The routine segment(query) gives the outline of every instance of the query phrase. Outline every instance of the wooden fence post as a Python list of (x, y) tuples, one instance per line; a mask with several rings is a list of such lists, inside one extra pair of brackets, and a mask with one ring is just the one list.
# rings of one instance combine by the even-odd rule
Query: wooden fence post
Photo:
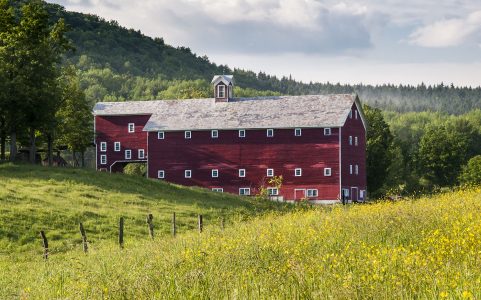
[(124, 246), (124, 218), (122, 217), (120, 217), (119, 222), (119, 234), (118, 239), (120, 247), (121, 248), (125, 247)]
[(40, 233), (42, 240), (44, 251), (44, 256), (43, 254), (44, 259), (48, 260), (48, 241), (44, 231), (40, 231)]
[(174, 212), (172, 216), (172, 234), (175, 238), (176, 234), (176, 213)]
[(86, 234), (82, 223), (79, 223), (79, 227), (82, 238), (83, 248), (83, 250), (86, 254), (88, 251), (87, 239)]
[(203, 229), (203, 217), (202, 215), (198, 215), (198, 225), (199, 233), (202, 233)]
[(151, 214), (150, 213), (147, 217), (147, 222), (149, 229), (149, 234), (152, 240), (154, 239), (154, 230), (153, 219), (153, 215)]

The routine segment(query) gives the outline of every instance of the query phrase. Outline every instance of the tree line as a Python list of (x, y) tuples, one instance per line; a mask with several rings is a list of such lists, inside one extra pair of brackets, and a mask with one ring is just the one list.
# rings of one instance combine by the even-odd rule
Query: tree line
[(9, 159), (15, 161), (19, 152), (17, 145), (28, 145), (28, 160), (33, 163), (37, 162), (37, 144), (42, 143), (47, 145), (47, 161), (50, 166), (53, 162), (53, 149), (55, 145), (64, 145), (74, 151), (83, 152), (90, 142), (91, 126), (91, 108), (85, 100), (85, 96), (80, 87), (80, 81), (73, 67), (63, 64), (62, 59), (65, 53), (72, 50), (72, 46), (66, 37), (67, 27), (62, 19), (52, 23), (44, 2), (39, 0), (28, 1), (19, 6), (17, 1), (0, 0), (0, 129), (1, 159), (6, 160), (6, 142), (9, 137)]

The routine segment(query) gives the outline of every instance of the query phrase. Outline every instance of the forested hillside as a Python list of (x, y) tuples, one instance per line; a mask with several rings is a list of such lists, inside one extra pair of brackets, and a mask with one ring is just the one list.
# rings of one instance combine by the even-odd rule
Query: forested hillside
[[(53, 21), (63, 17), (70, 29), (67, 35), (72, 40), (76, 51), (66, 54), (67, 61), (76, 65), (81, 71), (81, 77), (87, 96), (91, 101), (137, 99), (149, 99), (171, 97), (182, 98), (199, 95), (198, 90), (191, 91), (179, 93), (163, 92), (168, 88), (182, 83), (177, 80), (200, 80), (195, 84), (209, 91), (208, 83), (214, 74), (234, 73), (238, 87), (267, 91), (271, 91), (283, 94), (301, 94), (358, 93), (364, 102), (382, 109), (401, 112), (416, 111), (438, 111), (453, 114), (461, 114), (476, 108), (481, 108), (481, 88), (459, 87), (441, 84), (434, 86), (427, 86), (421, 83), (417, 86), (406, 86), (384, 85), (379, 86), (361, 85), (345, 85), (329, 83), (301, 83), (286, 77), (280, 78), (263, 73), (230, 68), (210, 62), (207, 56), (197, 56), (187, 47), (175, 48), (165, 44), (161, 37), (152, 38), (144, 35), (138, 30), (126, 29), (114, 21), (108, 22), (97, 16), (65, 11), (61, 5), (48, 4)], [(252, 93), (237, 93), (238, 96), (251, 95)], [(364, 77), (359, 73), (359, 83)], [(184, 86), (190, 86), (184, 82)]]

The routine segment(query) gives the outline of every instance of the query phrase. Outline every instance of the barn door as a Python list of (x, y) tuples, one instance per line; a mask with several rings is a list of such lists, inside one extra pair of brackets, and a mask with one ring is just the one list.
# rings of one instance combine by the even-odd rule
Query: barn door
[(351, 199), (353, 202), (357, 202), (358, 200), (358, 188), (356, 187), (352, 187), (351, 190)]
[(295, 189), (294, 191), (295, 195), (293, 196), (295, 196), (295, 200), (301, 200), (306, 198), (306, 189)]

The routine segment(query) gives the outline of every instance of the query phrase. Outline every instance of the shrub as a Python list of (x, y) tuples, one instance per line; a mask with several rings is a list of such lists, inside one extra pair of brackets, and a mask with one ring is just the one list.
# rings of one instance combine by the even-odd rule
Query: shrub
[(145, 176), (147, 171), (147, 167), (145, 163), (128, 163), (124, 168), (124, 173), (130, 175)]

